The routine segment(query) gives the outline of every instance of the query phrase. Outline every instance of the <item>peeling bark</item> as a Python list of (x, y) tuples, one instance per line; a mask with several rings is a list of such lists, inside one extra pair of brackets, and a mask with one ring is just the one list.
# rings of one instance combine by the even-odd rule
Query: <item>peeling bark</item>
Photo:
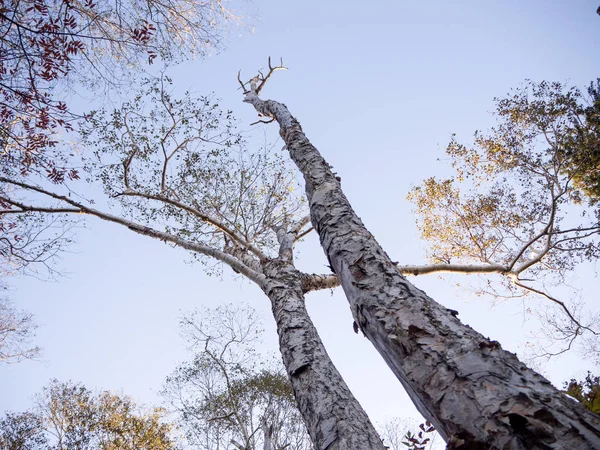
[(325, 289), (334, 289), (340, 285), (338, 277), (336, 275), (332, 274), (321, 275), (317, 274), (305, 274), (301, 274), (302, 280), (302, 287), (304, 292), (315, 291)]
[[(0, 176), (0, 180), (47, 196), (68, 204), (69, 208), (54, 208), (32, 207), (22, 204), (16, 205), (24, 211), (34, 211), (54, 213), (86, 214), (124, 226), (134, 232), (177, 245), (183, 248), (209, 256), (228, 265), (235, 271), (242, 274), (259, 286), (270, 297), (279, 335), (284, 365), (291, 381), (298, 407), (307, 425), (308, 431), (316, 450), (384, 450), (383, 444), (368, 417), (343, 380), (330, 359), (316, 330), (309, 317), (304, 304), (303, 278), (307, 278), (293, 267), (293, 246), (307, 221), (303, 218), (291, 227), (287, 224), (276, 227), (276, 235), (280, 244), (278, 259), (270, 260), (265, 257), (259, 259), (251, 249), (242, 247), (235, 241), (225, 240), (225, 248), (222, 250), (186, 240), (178, 236), (151, 228), (141, 224), (88, 207), (67, 197), (52, 193), (36, 186), (8, 180)], [(265, 446), (273, 446), (272, 439), (265, 436)], [(247, 447), (232, 440), (231, 445), (241, 449)]]
[(544, 378), (521, 363), (515, 355), (502, 349), (499, 343), (491, 341), (458, 320), (454, 314), (408, 282), (366, 228), (351, 207), (329, 165), (305, 136), (300, 125), (283, 104), (270, 100), (262, 100), (257, 96), (255, 82), (245, 98), (262, 116), (274, 118), (279, 123), (281, 135), (293, 160), (304, 175), (312, 221), (331, 266), (338, 277), (347, 297), (357, 325), (376, 348), (405, 388), (420, 412), (433, 423), (451, 449), (573, 449), (600, 448), (600, 418), (557, 390)]
[(285, 367), (290, 379), (299, 409), (306, 423), (308, 431), (317, 450), (357, 450), (384, 449), (383, 444), (365, 412), (350, 391), (330, 359), (306, 310), (300, 275), (291, 262), (284, 259), (277, 259), (265, 263), (263, 268), (266, 279), (263, 286), (263, 290), (271, 300), (273, 312), (277, 325), (280, 347)]

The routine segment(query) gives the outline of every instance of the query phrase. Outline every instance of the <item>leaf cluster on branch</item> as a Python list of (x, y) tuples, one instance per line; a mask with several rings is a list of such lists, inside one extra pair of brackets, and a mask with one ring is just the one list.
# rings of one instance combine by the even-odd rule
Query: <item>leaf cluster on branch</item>
[(537, 83), (529, 81), (506, 97), (496, 99), (497, 125), (488, 133), (476, 132), (472, 146), (463, 145), (453, 138), (446, 151), (456, 175), (447, 179), (430, 178), (410, 191), (409, 198), (416, 207), (417, 223), (423, 239), (429, 244), (428, 255), (433, 264), (426, 270), (405, 268), (405, 273), (495, 273), (501, 275), (502, 285), (494, 285), (488, 281), (482, 291), (497, 296), (539, 296), (558, 308), (542, 314), (546, 320), (548, 336), (560, 345), (559, 350), (546, 352), (547, 356), (568, 349), (577, 337), (584, 334), (595, 340), (599, 332), (596, 314), (582, 312), (580, 306), (553, 294), (552, 287), (561, 286), (580, 263), (594, 261), (600, 256), (600, 213), (597, 175), (600, 171), (598, 113), (599, 108), (598, 85), (590, 85), (588, 104), (580, 91), (557, 83)]
[[(64, 145), (84, 116), (69, 106), (67, 100), (72, 94), (91, 89), (100, 98), (106, 98), (126, 81), (129, 90), (133, 79), (157, 58), (164, 64), (202, 55), (221, 46), (225, 22), (237, 21), (224, 0), (200, 2), (188, 0), (149, 1), (129, 0), (120, 3), (103, 0), (28, 0), (18, 1), (8, 0), (0, 3), (0, 162), (3, 176), (16, 180), (58, 185), (78, 180), (80, 176), (80, 165), (71, 146)], [(64, 217), (45, 219), (16, 214), (12, 188), (3, 184), (0, 205), (0, 251), (4, 273), (14, 271), (34, 272), (32, 263), (39, 262), (51, 271), (57, 252), (68, 247), (71, 237), (69, 229), (77, 224)]]
[(77, 177), (77, 171), (66, 167), (68, 156), (51, 150), (58, 144), (55, 134), (62, 128), (71, 129), (71, 122), (79, 116), (71, 111), (65, 102), (65, 90), (74, 85), (97, 86), (117, 86), (126, 74), (130, 80), (132, 69), (145, 62), (150, 63), (158, 56), (165, 62), (201, 55), (208, 49), (218, 47), (220, 39), (219, 23), (234, 18), (221, 1), (196, 2), (187, 0), (170, 0), (166, 2), (130, 0), (116, 3), (104, 0), (58, 1), (31, 0), (17, 1), (8, 0), (0, 6), (0, 40), (2, 47), (0, 58), (0, 135), (3, 149), (2, 156), (4, 164), (14, 166), (17, 172), (26, 173), (31, 170), (42, 170), (52, 182), (60, 183), (66, 178), (73, 179)]

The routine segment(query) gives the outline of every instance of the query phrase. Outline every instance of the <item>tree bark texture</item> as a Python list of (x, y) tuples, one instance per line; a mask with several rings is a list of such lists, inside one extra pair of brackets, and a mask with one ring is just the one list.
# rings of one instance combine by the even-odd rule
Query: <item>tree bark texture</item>
[[(286, 226), (277, 227), (276, 234), (280, 244), (279, 258), (272, 260), (252, 256), (234, 242), (227, 242), (223, 250), (183, 239), (178, 236), (151, 228), (139, 223), (93, 209), (67, 197), (52, 193), (34, 185), (11, 181), (0, 176), (0, 181), (12, 183), (24, 189), (42, 194), (68, 204), (69, 208), (49, 208), (22, 206), (23, 210), (56, 213), (86, 214), (124, 226), (137, 233), (177, 245), (186, 249), (212, 257), (226, 264), (258, 285), (271, 300), (276, 321), (284, 364), (289, 375), (298, 405), (316, 450), (384, 450), (383, 444), (368, 417), (346, 385), (330, 359), (304, 306), (304, 291), (329, 287), (337, 281), (329, 276), (309, 275), (298, 272), (293, 265), (293, 248), (302, 227), (308, 222), (309, 218), (303, 218), (289, 231)], [(272, 445), (272, 440), (265, 438), (265, 445)], [(231, 442), (241, 449), (243, 444)]]
[(553, 387), (548, 380), (527, 367), (513, 354), (502, 349), (499, 343), (489, 340), (455, 317), (456, 313), (437, 303), (407, 281), (356, 215), (342, 191), (340, 183), (325, 160), (305, 136), (300, 125), (283, 104), (270, 100), (262, 100), (253, 91), (246, 93), (245, 101), (252, 104), (261, 115), (275, 118), (291, 157), (304, 176), (312, 223), (319, 235), (322, 246), (345, 292), (357, 325), (376, 348), (405, 388), (420, 412), (433, 423), (451, 449), (577, 449), (600, 448), (600, 418)]
[(266, 280), (261, 288), (271, 300), (273, 313), (276, 321), (283, 361), (290, 379), (299, 409), (307, 425), (308, 431), (317, 450), (366, 450), (373, 449), (384, 450), (384, 445), (365, 412), (354, 397), (330, 359), (305, 307), (303, 290), (300, 275), (291, 263), (284, 260), (278, 259), (263, 263)]

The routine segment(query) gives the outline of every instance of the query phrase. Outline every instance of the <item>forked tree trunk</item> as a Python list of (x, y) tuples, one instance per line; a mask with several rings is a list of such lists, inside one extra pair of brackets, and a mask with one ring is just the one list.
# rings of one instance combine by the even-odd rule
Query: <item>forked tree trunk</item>
[(273, 312), (277, 325), (281, 352), (286, 370), (289, 376), (299, 409), (307, 425), (308, 431), (316, 450), (384, 450), (383, 444), (365, 412), (354, 397), (331, 361), (309, 316), (305, 307), (300, 277), (293, 265), (280, 259), (264, 263), (263, 268), (267, 280), (262, 285), (263, 290), (271, 300)]
[(528, 368), (514, 355), (462, 323), (447, 309), (434, 301), (404, 278), (352, 209), (330, 167), (306, 137), (299, 124), (283, 104), (270, 100), (263, 101), (253, 91), (246, 94), (245, 101), (252, 104), (261, 115), (275, 118), (292, 159), (304, 175), (312, 222), (331, 265), (340, 280), (357, 324), (383, 357), (424, 417), (431, 421), (448, 444), (448, 449), (575, 449), (600, 448), (600, 418), (557, 390), (544, 378)]

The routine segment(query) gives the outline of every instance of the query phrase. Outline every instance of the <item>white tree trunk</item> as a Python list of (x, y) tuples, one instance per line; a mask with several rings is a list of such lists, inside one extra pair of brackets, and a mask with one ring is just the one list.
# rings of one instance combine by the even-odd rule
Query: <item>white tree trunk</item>
[(265, 421), (262, 425), (263, 431), (263, 450), (276, 450), (274, 447), (272, 440), (273, 429), (273, 425), (268, 425)]
[(453, 313), (434, 301), (404, 278), (352, 209), (330, 167), (306, 137), (299, 124), (283, 104), (270, 100), (264, 101), (251, 91), (244, 99), (263, 115), (276, 118), (291, 157), (304, 175), (312, 222), (320, 237), (321, 243), (333, 269), (339, 278), (357, 324), (383, 357), (400, 381), (423, 416), (433, 423), (451, 449), (573, 449), (600, 448), (600, 418), (557, 390), (544, 378), (521, 363), (516, 356), (460, 322)]
[(330, 359), (306, 310), (300, 276), (291, 263), (279, 259), (263, 263), (263, 268), (266, 280), (263, 285), (263, 289), (270, 299), (278, 330), (280, 347), (284, 364), (290, 379), (299, 409), (307, 425), (308, 430), (316, 450), (384, 450), (384, 445), (365, 412), (350, 391)]

